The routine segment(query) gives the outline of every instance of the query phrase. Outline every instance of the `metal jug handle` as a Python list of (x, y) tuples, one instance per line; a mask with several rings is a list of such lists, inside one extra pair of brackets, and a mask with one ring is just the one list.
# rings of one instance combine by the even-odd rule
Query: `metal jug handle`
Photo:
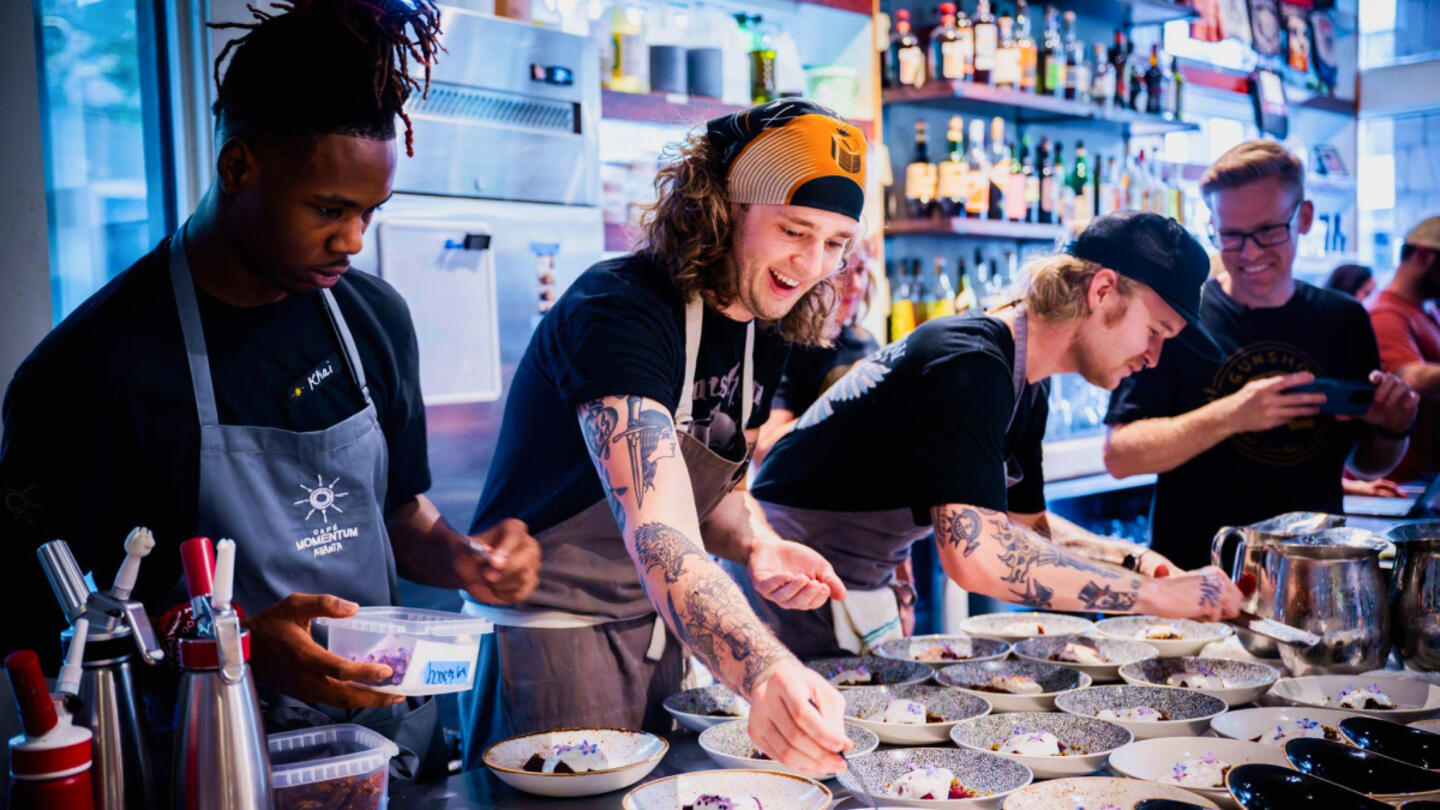
[(1211, 559), (1214, 566), (1224, 570), (1223, 561), (1223, 552), (1226, 541), (1232, 536), (1237, 539), (1238, 545), (1236, 550), (1237, 560), (1242, 553), (1245, 545), (1244, 535), (1239, 527), (1226, 526), (1219, 529), (1212, 540), (1211, 553)]
[(235, 684), (244, 679), (246, 665), (241, 642), (241, 630), (238, 615), (233, 609), (225, 609), (216, 616), (215, 623), (218, 662), (221, 679), (225, 684)]

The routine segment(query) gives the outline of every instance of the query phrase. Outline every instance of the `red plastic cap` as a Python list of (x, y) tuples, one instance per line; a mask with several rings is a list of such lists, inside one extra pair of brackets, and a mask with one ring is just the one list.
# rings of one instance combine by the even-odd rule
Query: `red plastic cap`
[(210, 595), (213, 591), (215, 560), (214, 545), (208, 537), (194, 537), (182, 543), (180, 549), (189, 596), (192, 600), (195, 596)]
[(38, 737), (53, 729), (58, 723), (58, 718), (36, 654), (27, 648), (13, 652), (5, 658), (5, 667), (7, 671), (26, 735), (30, 737)]
[(910, 18), (910, 12), (906, 9), (900, 9), (895, 12), (895, 16), (897, 20), (908, 21)]
[(939, 9), (941, 15), (952, 15), (956, 13), (956, 7), (954, 3), (947, 2), (940, 4)]

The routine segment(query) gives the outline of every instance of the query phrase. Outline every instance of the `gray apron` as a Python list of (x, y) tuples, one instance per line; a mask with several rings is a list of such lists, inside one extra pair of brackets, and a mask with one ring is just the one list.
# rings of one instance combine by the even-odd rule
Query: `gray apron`
[[(488, 618), (496, 624), (495, 632), (482, 638), (474, 689), (460, 696), (461, 717), (465, 727), (465, 769), (478, 767), (487, 745), (516, 734), (566, 727), (603, 727), (637, 729), (660, 733), (670, 730), (671, 720), (660, 704), (681, 687), (687, 654), (681, 645), (667, 642), (668, 630), (649, 602), (607, 502), (602, 498), (576, 515), (537, 534), (545, 562), (540, 585), (523, 607), (499, 607), (466, 599), (464, 612)], [(749, 457), (727, 460), (690, 434), (703, 305), (697, 297), (686, 304), (685, 323), (686, 372), (675, 416), (680, 452), (686, 465), (701, 523), (742, 477)], [(742, 376), (742, 429), (749, 423), (754, 397), (753, 363), (754, 321), (748, 325)]]
[[(761, 505), (772, 526), (781, 537), (810, 546), (823, 555), (852, 594), (844, 601), (867, 600), (868, 592), (888, 591), (895, 582), (895, 570), (909, 555), (911, 545), (932, 533), (931, 525), (918, 525), (912, 507), (863, 512), (848, 512), (798, 508), (761, 501)], [(867, 621), (856, 615), (837, 617), (848, 606), (834, 601), (813, 611), (785, 610), (759, 596), (743, 567), (726, 566), (741, 584), (752, 606), (783, 642), (801, 659), (849, 655), (893, 636), (890, 624), (871, 618)], [(1015, 353), (1012, 380), (1015, 398), (1009, 423), (1015, 420), (1025, 386), (1027, 323), (1023, 309), (1015, 319)], [(1006, 487), (1019, 483), (1020, 469), (1010, 458), (1006, 471)], [(899, 628), (898, 605), (894, 605), (893, 626)], [(858, 632), (862, 635), (842, 640), (837, 634)], [(837, 625), (848, 625), (838, 632)]]
[[(253, 614), (296, 592), (334, 594), (364, 606), (391, 605), (397, 592), (397, 575), (384, 514), (389, 452), (365, 381), (363, 368), (348, 326), (330, 290), (321, 289), (323, 307), (365, 408), (327, 429), (301, 432), (265, 427), (220, 424), (194, 282), (189, 269), (182, 226), (169, 245), (170, 275), (176, 300), (200, 428), (197, 533), (215, 538), (228, 537), (237, 540), (233, 599)], [(261, 688), (262, 708), (269, 731), (351, 721), (396, 734), (392, 739), (424, 759), (430, 741), (442, 734), (433, 702), (412, 699), (397, 706), (351, 711), (320, 705), (309, 705)]]

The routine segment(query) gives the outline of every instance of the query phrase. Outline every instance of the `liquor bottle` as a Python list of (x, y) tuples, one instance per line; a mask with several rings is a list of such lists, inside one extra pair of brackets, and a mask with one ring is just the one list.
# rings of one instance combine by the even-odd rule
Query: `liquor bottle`
[(1166, 114), (1173, 120), (1179, 121), (1183, 119), (1182, 112), (1185, 80), (1177, 57), (1172, 56), (1170, 61), (1171, 73), (1171, 98), (1166, 107)]
[(985, 260), (981, 249), (977, 247), (974, 253), (974, 265), (976, 286), (975, 291), (979, 306), (982, 311), (988, 309), (992, 293), (992, 288), (989, 265)]
[(1004, 219), (1014, 222), (1025, 221), (1027, 212), (1027, 191), (1028, 179), (1025, 166), (1021, 156), (1021, 145), (1017, 142), (1010, 142), (1010, 169), (1004, 196)]
[(939, 164), (937, 174), (937, 190), (936, 199), (942, 215), (948, 217), (964, 217), (967, 193), (968, 171), (963, 143), (964, 137), (963, 123), (961, 116), (952, 116), (949, 121), (946, 137), (948, 146), (947, 158)]
[(1052, 4), (1046, 7), (1046, 27), (1039, 56), (1037, 74), (1038, 83), (1037, 92), (1050, 96), (1062, 95), (1065, 81), (1065, 58), (1058, 25), (1059, 12)]
[(964, 70), (963, 81), (973, 81), (975, 46), (975, 41), (973, 21), (966, 15), (962, 4), (957, 4), (957, 40), (959, 44), (959, 53), (963, 63)]
[(1016, 19), (1017, 34), (1016, 39), (1019, 56), (1020, 71), (1019, 90), (1026, 92), (1035, 92), (1037, 84), (1037, 47), (1031, 32), (1031, 24), (1026, 0), (1017, 0)]
[(768, 103), (778, 97), (775, 71), (776, 51), (774, 43), (774, 27), (764, 23), (763, 18), (757, 14), (753, 19), (755, 24), (753, 45), (750, 53), (751, 61), (751, 76), (752, 102), (756, 104)]
[(1138, 182), (1135, 158), (1130, 153), (1127, 144), (1120, 168), (1117, 196), (1121, 207), (1127, 209), (1137, 209), (1138, 191)]
[(1063, 96), (1068, 99), (1077, 99), (1080, 94), (1079, 84), (1083, 77), (1088, 85), (1088, 71), (1084, 67), (1084, 57), (1083, 46), (1078, 39), (1075, 32), (1076, 14), (1068, 9), (1062, 16), (1064, 27), (1065, 74), (1063, 88)]
[(1152, 114), (1160, 114), (1163, 104), (1163, 72), (1159, 66), (1159, 44), (1152, 44), (1149, 60), (1149, 66), (1144, 75), (1144, 82), (1146, 90), (1145, 112)]
[(1051, 209), (1055, 217), (1054, 222), (1061, 224), (1068, 224), (1073, 210), (1073, 205), (1067, 208), (1066, 203), (1070, 202), (1069, 189), (1065, 181), (1067, 176), (1063, 159), (1063, 149), (1061, 143), (1055, 142), (1053, 149), (1053, 180), (1051, 187), (1053, 198), (1051, 205)]
[(925, 57), (918, 38), (912, 30), (909, 10), (900, 9), (895, 12), (895, 31), (890, 48), (890, 63), (894, 70), (891, 80), (893, 86), (918, 88), (925, 83)]
[(1013, 90), (1019, 89), (1021, 68), (1019, 46), (1013, 32), (1014, 22), (1010, 16), (1002, 15), (999, 19), (999, 40), (992, 79), (995, 87)]
[(1120, 174), (1115, 156), (1110, 156), (1106, 158), (1104, 171), (1096, 171), (1098, 184), (1096, 216), (1102, 216), (1121, 209), (1125, 206), (1120, 200), (1119, 178)]
[(931, 75), (935, 80), (964, 80), (968, 72), (967, 68), (969, 57), (964, 51), (956, 25), (955, 4), (947, 2), (940, 5), (941, 24), (931, 31), (929, 41)]
[(988, 218), (994, 220), (1005, 220), (1005, 196), (1008, 189), (1011, 170), (1011, 158), (1005, 143), (1004, 132), (1005, 121), (997, 115), (991, 122), (989, 158), (990, 166), (990, 180)]
[(1113, 36), (1113, 42), (1108, 55), (1114, 79), (1114, 106), (1123, 109), (1128, 107), (1129, 83), (1128, 61), (1125, 45), (1125, 36), (1122, 30), (1116, 29)]
[(1115, 76), (1114, 69), (1106, 57), (1104, 46), (1098, 42), (1093, 45), (1094, 59), (1094, 73), (1091, 85), (1090, 97), (1093, 103), (1108, 108), (1113, 107), (1115, 92)]
[(990, 169), (989, 160), (984, 147), (984, 120), (977, 117), (970, 120), (969, 141), (968, 192), (967, 196), (966, 215), (972, 218), (985, 218), (989, 211), (990, 181)]
[(924, 301), (926, 321), (955, 314), (955, 291), (945, 271), (945, 257), (935, 256), (934, 273)]
[(926, 125), (923, 120), (915, 123), (915, 146), (913, 160), (906, 166), (905, 177), (905, 194), (909, 204), (910, 216), (917, 219), (929, 218), (934, 213), (934, 204), (937, 188), (937, 167), (929, 161)]
[(1050, 224), (1056, 221), (1054, 204), (1056, 199), (1054, 171), (1054, 165), (1050, 160), (1051, 144), (1049, 137), (1042, 137), (1038, 152), (1038, 158), (1037, 162), (1040, 180), (1039, 189), (1039, 195), (1036, 208), (1036, 221), (1045, 224)]
[(889, 340), (893, 342), (903, 338), (916, 328), (916, 310), (911, 293), (911, 284), (906, 273), (907, 260), (901, 260), (900, 271), (893, 288), (889, 324)]
[(998, 44), (998, 31), (995, 19), (991, 13), (989, 0), (978, 0), (976, 15), (974, 23), (975, 51), (973, 81), (978, 84), (991, 84)]
[(615, 2), (610, 13), (611, 38), (614, 57), (612, 68), (606, 86), (612, 91), (636, 93), (648, 92), (648, 71), (649, 59), (644, 27), (644, 10), (638, 4), (627, 2)]
[(1083, 228), (1093, 217), (1093, 189), (1090, 176), (1088, 158), (1082, 141), (1077, 141), (1074, 161), (1067, 182), (1073, 196), (1070, 221), (1078, 228)]
[(1040, 176), (1034, 162), (1028, 134), (1022, 143), (1022, 172), (1025, 178), (1024, 201), (1024, 220), (1028, 222), (1038, 222), (1038, 204), (1040, 197)]
[(957, 262), (957, 268), (958, 292), (955, 297), (954, 308), (957, 315), (979, 308), (979, 303), (974, 290), (967, 277), (964, 257), (958, 257)]
[(1134, 43), (1131, 39), (1127, 44), (1127, 54), (1128, 70), (1130, 78), (1129, 97), (1129, 108), (1133, 110), (1143, 112), (1146, 104), (1146, 84), (1144, 80), (1145, 68), (1134, 53)]

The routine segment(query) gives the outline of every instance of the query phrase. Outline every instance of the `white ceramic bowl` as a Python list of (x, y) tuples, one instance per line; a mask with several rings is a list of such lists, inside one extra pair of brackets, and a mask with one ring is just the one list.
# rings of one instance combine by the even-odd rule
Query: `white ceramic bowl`
[[(1052, 713), (1029, 713), (993, 714), (961, 722), (951, 729), (951, 738), (959, 747), (997, 754), (1028, 766), (1039, 780), (1089, 774), (1103, 767), (1109, 754), (1134, 740), (1131, 733), (1118, 724), (1056, 712)], [(1086, 753), (1061, 756), (1036, 756), (1012, 754), (994, 750), (1009, 738), (1019, 727), (1031, 732), (1049, 732), (1071, 749), (1081, 749)]]
[(1261, 742), (1280, 750), (1288, 737), (1274, 738), (1277, 730), (1290, 728), (1297, 723), (1316, 723), (1333, 741), (1346, 742), (1338, 726), (1342, 719), (1358, 715), (1350, 711), (1300, 706), (1280, 707), (1260, 707), (1230, 711), (1211, 720), (1210, 727), (1218, 735), (1232, 739)]
[[(918, 684), (892, 687), (884, 686), (848, 689), (844, 693), (846, 719), (875, 733), (882, 743), (901, 745), (921, 745), (949, 741), (949, 729), (959, 721), (990, 713), (991, 705), (987, 700), (952, 687)], [(943, 722), (918, 724), (887, 723), (880, 720), (888, 703), (895, 699), (907, 699), (924, 704), (928, 713), (943, 718)]]
[(1222, 688), (1206, 688), (1193, 690), (1222, 699), (1231, 707), (1252, 703), (1268, 691), (1279, 679), (1279, 672), (1266, 665), (1233, 660), (1191, 657), (1162, 657), (1128, 664), (1120, 668), (1120, 675), (1128, 684), (1168, 686), (1167, 679), (1172, 675), (1184, 672), (1209, 671), (1222, 678), (1226, 686)]
[(1100, 711), (1146, 706), (1159, 710), (1172, 719), (1155, 721), (1113, 719), (1107, 721), (1123, 726), (1138, 740), (1168, 737), (1199, 736), (1207, 730), (1211, 720), (1228, 710), (1223, 700), (1191, 690), (1170, 687), (1139, 685), (1108, 685), (1073, 691), (1056, 697), (1056, 706), (1062, 711), (1084, 717), (1095, 717)]
[[(748, 703), (720, 683), (709, 686), (679, 692), (665, 699), (662, 705), (682, 727), (697, 733), (715, 725), (748, 716)], [(743, 714), (711, 714), (715, 712), (722, 711), (736, 705), (742, 708)]]
[[(998, 808), (1006, 795), (1033, 782), (1033, 775), (1029, 768), (1020, 763), (993, 754), (950, 748), (908, 748), (876, 752), (851, 759), (849, 770), (838, 777), (839, 783), (864, 805), (866, 795), (891, 807), (932, 808), (936, 810), (982, 810)], [(973, 799), (903, 799), (887, 795), (890, 784), (915, 767), (940, 767), (950, 769), (962, 785), (985, 794)]]
[(1011, 794), (1003, 803), (1003, 810), (1097, 810), (1107, 807), (1130, 809), (1140, 801), (1147, 799), (1166, 799), (1185, 802), (1208, 808), (1216, 808), (1215, 803), (1199, 794), (1177, 788), (1130, 779), (1105, 777), (1087, 777), (1062, 779), (1035, 783)]
[[(1156, 657), (1160, 654), (1153, 646), (1139, 641), (1112, 638), (1068, 635), (1037, 637), (1016, 642), (1012, 648), (1016, 657), (1021, 660), (1065, 666), (1089, 674), (1095, 683), (1111, 682), (1120, 680), (1118, 669), (1125, 664)], [(1099, 664), (1085, 664), (1051, 659), (1053, 655), (1063, 648), (1066, 643), (1082, 644), (1095, 650), (1109, 663)]]
[[(597, 795), (633, 785), (652, 771), (668, 752), (668, 742), (646, 732), (617, 729), (588, 729), (578, 728), (538, 732), (512, 737), (493, 744), (483, 753), (482, 760), (501, 781), (518, 790), (538, 795), (567, 798)], [(532, 755), (549, 756), (556, 745), (574, 745), (583, 742), (598, 744), (612, 766), (606, 769), (573, 774), (537, 773), (523, 770), (522, 766)]]
[(1434, 716), (1440, 713), (1440, 687), (1409, 678), (1361, 675), (1320, 675), (1280, 679), (1270, 691), (1268, 695), (1284, 705), (1308, 706), (1328, 706), (1328, 701), (1345, 688), (1378, 685), (1397, 705), (1397, 709), (1345, 709), (1345, 711), (1405, 723)]
[[(1219, 623), (1207, 623), (1184, 619), (1168, 619), (1143, 615), (1113, 617), (1096, 623), (1096, 632), (1105, 637), (1137, 641), (1153, 646), (1162, 657), (1195, 656), (1208, 644), (1221, 640), (1234, 634), (1230, 625)], [(1172, 625), (1183, 637), (1171, 640), (1140, 638), (1139, 633), (1153, 625)]]
[[(673, 810), (692, 803), (701, 795), (717, 795), (733, 798), (754, 797), (763, 802), (763, 807), (779, 810), (828, 810), (833, 800), (832, 792), (820, 783), (806, 777), (763, 770), (709, 770), (674, 775), (653, 781), (636, 788), (623, 797), (622, 810)], [(756, 803), (749, 806), (759, 808), (762, 804)]]
[[(844, 690), (861, 686), (914, 684), (926, 682), (934, 675), (934, 670), (924, 664), (913, 661), (872, 657), (839, 657), (819, 659), (806, 662), (807, 666), (832, 682), (837, 689)], [(862, 667), (869, 671), (876, 683), (864, 684), (837, 683), (836, 679), (846, 670), (855, 670)]]
[(1133, 742), (1110, 754), (1109, 765), (1115, 771), (1128, 777), (1158, 784), (1182, 788), (1201, 794), (1223, 807), (1238, 808), (1224, 784), (1209, 788), (1183, 786), (1177, 783), (1175, 776), (1176, 766), (1190, 760), (1212, 755), (1226, 764), (1233, 766), (1251, 763), (1263, 763), (1286, 767), (1291, 765), (1280, 748), (1242, 740), (1215, 738), (1182, 737), (1149, 739)]
[[(1087, 688), (1091, 683), (1090, 676), (1076, 670), (1054, 664), (1047, 664), (1025, 661), (1006, 660), (957, 664), (941, 669), (936, 680), (945, 685), (959, 688), (988, 700), (996, 712), (1044, 712), (1054, 709), (1056, 696), (1075, 689)], [(996, 675), (1005, 676), (1025, 675), (1034, 678), (1045, 692), (1039, 694), (1027, 695), (988, 691), (984, 686)]]
[[(831, 779), (835, 774), (804, 774), (769, 758), (760, 759), (758, 750), (748, 735), (748, 720), (734, 720), (705, 730), (698, 738), (699, 745), (721, 768), (734, 769), (760, 769), (821, 779)], [(851, 757), (874, 751), (879, 745), (878, 737), (872, 732), (848, 721), (845, 725), (846, 734), (855, 746), (846, 756)]]
[[(977, 637), (961, 633), (914, 636), (883, 642), (872, 649), (875, 655), (887, 659), (924, 663), (935, 669), (959, 663), (1004, 659), (1009, 653), (1012, 645), (997, 639)], [(938, 647), (943, 647), (956, 657), (942, 660), (922, 660), (922, 656)]]
[(1038, 612), (1000, 612), (972, 616), (961, 622), (961, 629), (970, 635), (997, 639), (1011, 643), (1028, 638), (1080, 634), (1088, 631), (1095, 625), (1092, 621), (1074, 615)]

